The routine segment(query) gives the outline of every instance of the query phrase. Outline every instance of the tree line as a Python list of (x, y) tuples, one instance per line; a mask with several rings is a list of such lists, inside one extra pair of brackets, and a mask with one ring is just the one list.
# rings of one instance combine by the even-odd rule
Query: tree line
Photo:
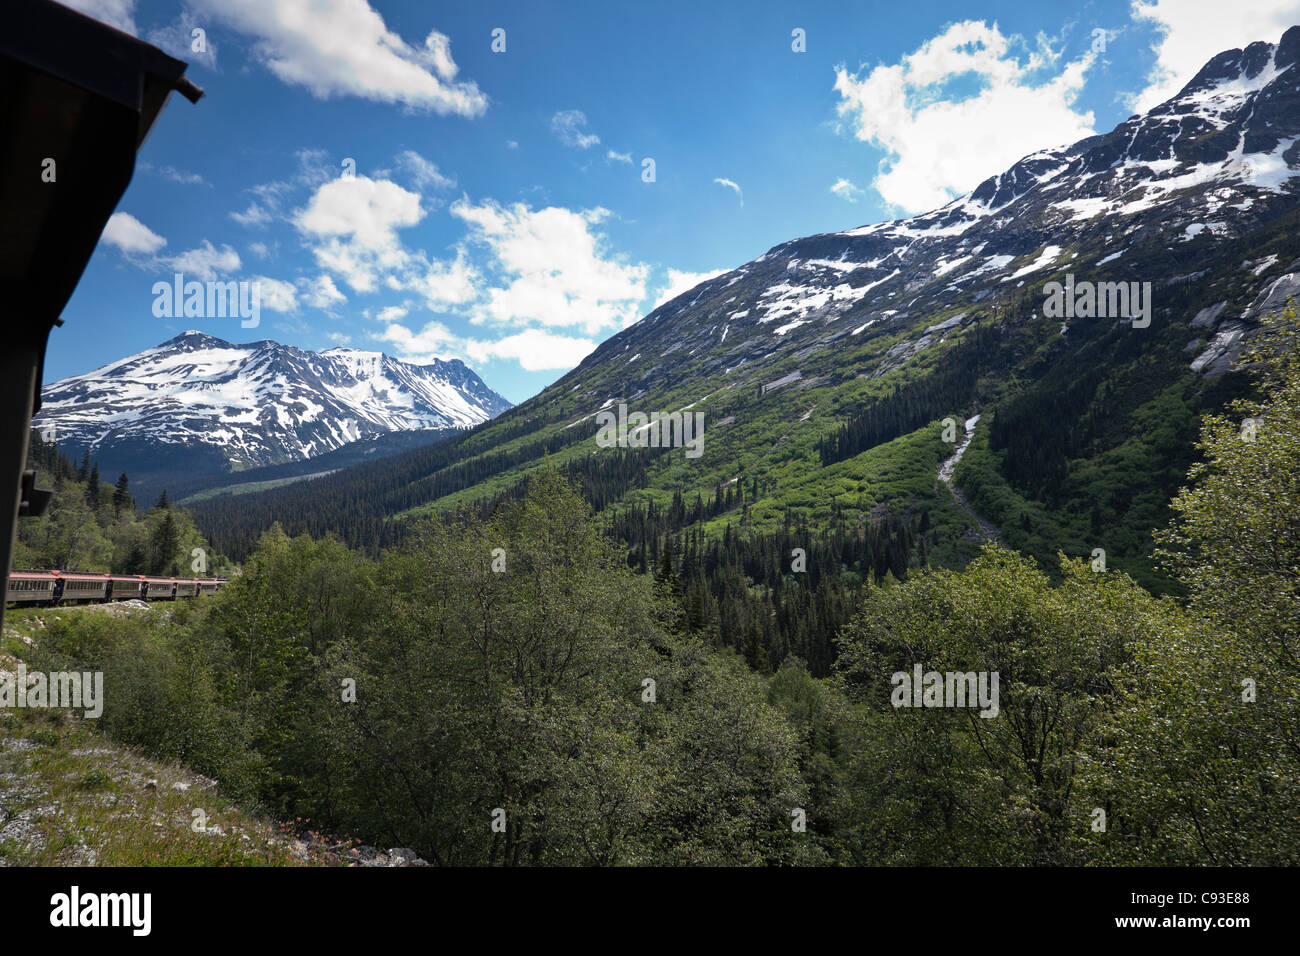
[[(47, 669), (102, 669), (106, 679), (104, 732), (218, 778), (223, 787), (282, 815), (375, 843), (409, 846), (439, 865), (1201, 865), (1293, 864), (1300, 855), (1300, 666), (1294, 654), (1300, 623), (1300, 339), (1293, 319), (1265, 337), (1256, 353), (1263, 394), (1204, 420), (1196, 463), (1160, 537), (1162, 558), (1185, 586), (1187, 601), (1153, 597), (1123, 573), (1064, 558), (1056, 579), (1030, 558), (989, 544), (964, 571), (915, 571), (904, 581), (867, 575), (847, 624), (837, 633), (831, 676), (819, 679), (793, 648), (777, 666), (715, 637), (690, 602), (695, 567), (729, 568), (730, 556), (691, 534), (665, 536), (653, 573), (637, 574), (569, 479), (549, 468), (492, 515), (442, 515), (419, 522), (402, 545), (377, 561), (330, 540), (266, 532), (236, 583), (210, 599), (127, 620), (77, 614), (51, 625), (35, 654)], [(999, 674), (998, 714), (991, 719), (968, 707), (896, 707), (897, 674), (923, 671)], [(787, 577), (784, 538), (727, 571), (738, 590)], [(813, 595), (838, 573), (852, 535), (826, 536), (808, 552)]]
[(29, 443), (28, 467), (37, 471), (37, 485), (50, 487), (53, 494), (44, 514), (18, 520), (13, 567), (102, 573), (185, 576), (194, 574), (192, 553), (195, 548), (203, 549), (207, 575), (229, 570), (229, 562), (212, 550), (188, 513), (172, 506), (165, 489), (155, 505), (140, 514), (124, 471), (111, 486), (101, 481), (97, 460), (93, 462), (87, 449), (78, 465), (54, 443), (44, 441), (34, 432)]

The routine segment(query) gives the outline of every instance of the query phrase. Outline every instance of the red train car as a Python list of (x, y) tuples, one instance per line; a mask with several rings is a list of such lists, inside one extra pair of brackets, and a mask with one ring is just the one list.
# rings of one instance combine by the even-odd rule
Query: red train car
[(57, 576), (51, 572), (14, 570), (9, 576), (6, 589), (6, 602), (19, 605), (52, 604), (55, 600)]
[(172, 600), (216, 593), (229, 579), (217, 578), (192, 579), (138, 575), (119, 575), (56, 571), (14, 570), (9, 577), (5, 598), (6, 603), (17, 605), (49, 605), (132, 600)]
[(96, 574), (54, 571), (57, 580), (56, 587), (56, 603), (104, 602), (109, 599), (110, 577), (106, 574)]

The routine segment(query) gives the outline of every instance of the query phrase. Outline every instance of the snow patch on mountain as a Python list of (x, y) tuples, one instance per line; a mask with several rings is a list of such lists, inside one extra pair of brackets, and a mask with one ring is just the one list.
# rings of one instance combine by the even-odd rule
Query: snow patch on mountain
[(137, 446), (209, 445), (221, 448), (239, 468), (313, 457), (369, 435), (392, 431), (471, 427), (511, 406), (459, 360), (412, 365), (382, 353), (349, 348), (334, 348), (316, 353), (266, 340), (238, 346), (198, 331), (188, 331), (168, 341), (84, 374), (56, 382), (42, 389), (42, 407), (33, 427), (52, 432), (60, 445), (89, 449), (94, 456), (125, 441)]

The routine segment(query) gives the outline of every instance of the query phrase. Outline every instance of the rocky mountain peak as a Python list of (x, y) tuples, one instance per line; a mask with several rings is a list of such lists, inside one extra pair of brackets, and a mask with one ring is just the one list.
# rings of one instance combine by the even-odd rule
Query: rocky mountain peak
[(460, 362), (413, 365), (380, 353), (356, 349), (332, 349), (317, 353), (268, 340), (236, 344), (197, 330), (188, 330), (162, 343), (82, 375), (55, 382), (42, 390), (42, 410), (34, 427), (53, 435), (65, 447), (82, 448), (122, 469), (165, 448), (174, 456), (197, 452), (209, 464), (226, 462), (239, 469), (310, 458), (359, 439), (391, 431), (467, 428), (493, 417), (511, 405)]

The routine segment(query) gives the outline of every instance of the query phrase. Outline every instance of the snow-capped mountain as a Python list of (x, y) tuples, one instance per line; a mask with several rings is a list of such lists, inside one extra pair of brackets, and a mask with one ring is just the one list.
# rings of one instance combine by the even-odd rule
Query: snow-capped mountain
[(391, 431), (466, 428), (490, 418), (511, 406), (458, 359), (416, 366), (377, 352), (341, 347), (316, 353), (266, 340), (237, 345), (198, 331), (188, 331), (152, 348), (45, 387), (34, 429), (52, 434), (62, 447), (90, 450), (92, 457), (110, 460), (115, 468), (166, 457), (227, 463), (223, 471), (312, 458), (364, 437)]
[[(596, 369), (612, 362), (626, 365), (633, 384), (617, 392), (625, 396), (647, 389), (652, 381), (775, 365), (793, 353), (808, 354), (867, 335), (907, 333), (888, 366), (895, 367), (975, 315), (945, 316), (948, 327), (932, 329), (930, 319), (951, 309), (993, 303), (1066, 267), (1090, 278), (1171, 281), (1180, 278), (1125, 259), (1127, 252), (1157, 242), (1191, 275), (1220, 240), (1246, 235), (1296, 206), (1300, 189), (1300, 27), (1292, 27), (1277, 43), (1259, 42), (1214, 56), (1178, 95), (1145, 114), (1131, 117), (1108, 133), (1032, 154), (930, 214), (785, 242), (745, 265), (700, 284), (607, 341), (585, 359), (581, 368)], [(1241, 312), (1228, 307), (1206, 327), (1216, 333), (1190, 361), (1220, 373), (1242, 344)], [(592, 394), (597, 403), (614, 395)]]
[[(302, 488), (273, 488), (238, 501), (213, 499), (195, 505), (197, 519), (234, 550), (276, 519), (322, 534), (345, 521), (380, 522), (447, 495), (490, 499), (562, 449), (587, 444), (591, 454), (568, 456), (568, 467), (600, 489), (602, 508), (643, 509), (648, 488), (681, 501), (669, 523), (689, 523), (693, 499), (702, 528), (741, 491), (728, 520), (747, 533), (796, 519), (824, 529), (895, 516), (930, 515), (936, 563), (958, 563), (991, 536), (1054, 567), (1058, 552), (1089, 554), (1099, 535), (1113, 566), (1152, 575), (1151, 536), (1193, 460), (1196, 422), (1248, 388), (1236, 361), (1263, 317), (1300, 298), (1300, 26), (1273, 43), (1261, 42), (1214, 57), (1176, 97), (1104, 134), (1032, 154), (940, 209), (915, 217), (783, 242), (749, 263), (693, 287), (605, 341), (564, 377), (464, 440), (455, 437), (433, 457), (414, 453), (391, 460), (399, 480), (378, 491), (372, 469), (346, 469)], [(690, 462), (671, 448), (607, 462), (598, 455), (596, 413), (618, 403), (640, 412), (691, 410), (706, 417), (703, 454)], [(1077, 281), (1141, 286), (1150, 312), (1140, 324), (1124, 313), (1061, 318), (1046, 309), (1048, 283)], [(971, 424), (960, 457), (936, 446), (936, 424), (948, 417)], [(328, 510), (337, 501), (350, 502), (346, 516)]]

